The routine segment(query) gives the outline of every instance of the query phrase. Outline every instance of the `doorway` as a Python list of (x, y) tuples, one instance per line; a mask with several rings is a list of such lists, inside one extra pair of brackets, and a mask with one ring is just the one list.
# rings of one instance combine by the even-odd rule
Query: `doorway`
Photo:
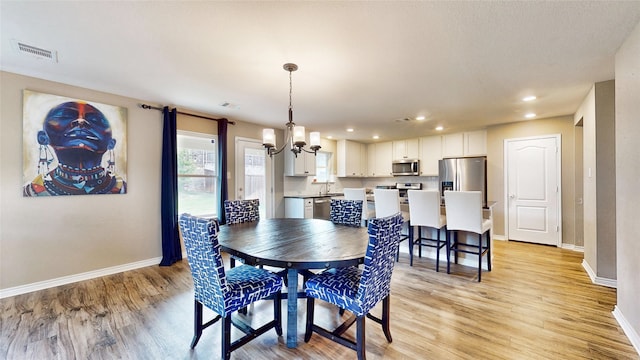
[(505, 139), (505, 172), (506, 196), (505, 203), (507, 207), (507, 239), (549, 245), (562, 246), (561, 213), (561, 159), (561, 139), (559, 134), (545, 136), (513, 139)]
[(235, 157), (236, 161), (235, 168), (236, 175), (235, 180), (235, 199), (259, 199), (260, 207), (260, 218), (264, 219), (273, 217), (272, 192), (272, 183), (271, 158), (267, 156), (263, 146), (261, 140), (237, 137), (235, 138)]

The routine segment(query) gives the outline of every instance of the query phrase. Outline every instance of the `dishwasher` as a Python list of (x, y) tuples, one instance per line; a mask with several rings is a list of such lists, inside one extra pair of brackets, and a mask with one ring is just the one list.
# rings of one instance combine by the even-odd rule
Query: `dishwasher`
[(330, 205), (331, 197), (319, 197), (314, 199), (313, 204), (313, 218), (318, 219), (323, 219), (330, 220)]

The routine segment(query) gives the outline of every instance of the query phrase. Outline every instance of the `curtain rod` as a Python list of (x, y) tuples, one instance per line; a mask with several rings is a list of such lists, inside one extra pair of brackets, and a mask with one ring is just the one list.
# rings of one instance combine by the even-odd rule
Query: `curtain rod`
[[(178, 114), (191, 116), (200, 118), (204, 119), (217, 121), (223, 119), (218, 119), (210, 117), (194, 114), (181, 111), (177, 111)], [(140, 104), (138, 105), (144, 109), (152, 109), (161, 111), (164, 109), (161, 107), (155, 107), (150, 105), (144, 104)], [(228, 124), (235, 125), (235, 121), (228, 121)]]

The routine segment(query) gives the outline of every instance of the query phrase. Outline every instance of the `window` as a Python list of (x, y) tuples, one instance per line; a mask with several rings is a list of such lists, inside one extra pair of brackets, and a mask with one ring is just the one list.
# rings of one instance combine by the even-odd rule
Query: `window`
[(217, 136), (206, 134), (178, 131), (177, 137), (178, 169), (178, 212), (201, 216), (217, 217), (218, 204), (217, 191), (218, 172), (217, 149)]
[(317, 152), (316, 157), (316, 181), (322, 183), (331, 182), (330, 161), (332, 153), (328, 152)]

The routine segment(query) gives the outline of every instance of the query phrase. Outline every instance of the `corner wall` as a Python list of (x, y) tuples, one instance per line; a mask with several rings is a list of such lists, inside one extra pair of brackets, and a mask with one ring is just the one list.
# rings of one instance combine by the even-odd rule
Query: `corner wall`
[(615, 231), (616, 213), (615, 184), (616, 180), (615, 155), (616, 140), (614, 134), (616, 122), (615, 117), (615, 81), (611, 80), (595, 84), (583, 102), (574, 116), (574, 124), (582, 122), (583, 130), (583, 221), (584, 225), (583, 230), (585, 256), (584, 260), (588, 268), (595, 276), (595, 280), (600, 283), (615, 282), (616, 276), (616, 236)]
[(615, 86), (616, 98), (615, 102), (616, 110), (615, 146), (616, 152), (616, 206), (617, 294), (616, 317), (640, 355), (640, 307), (637, 302), (640, 297), (640, 221), (638, 221), (638, 204), (640, 204), (640, 192), (638, 188), (640, 173), (638, 162), (640, 155), (640, 147), (638, 142), (640, 131), (640, 65), (640, 22), (617, 52), (615, 64), (616, 81)]

